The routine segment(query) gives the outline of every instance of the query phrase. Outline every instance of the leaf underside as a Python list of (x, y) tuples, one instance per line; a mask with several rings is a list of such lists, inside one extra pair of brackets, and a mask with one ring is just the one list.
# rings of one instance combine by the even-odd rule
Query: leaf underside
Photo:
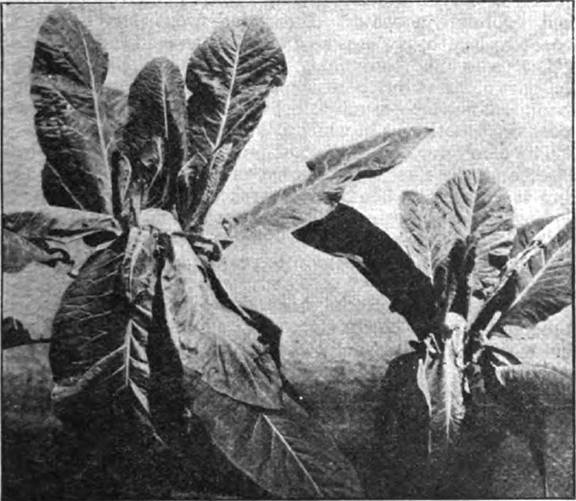
[(178, 181), (178, 198), (177, 209), (184, 229), (201, 226), (208, 210), (224, 186), (239, 155), (249, 140), (263, 113), (267, 96), (272, 88), (283, 85), (287, 72), (285, 58), (276, 38), (268, 26), (258, 18), (247, 18), (232, 22), (219, 28), (203, 43), (195, 49), (189, 61), (186, 74), (186, 86), (192, 94), (188, 101), (188, 127), (190, 160), (181, 172)]
[(296, 239), (316, 249), (338, 257), (345, 257), (365, 276), (376, 289), (390, 300), (390, 309), (399, 313), (405, 318), (418, 337), (423, 338), (430, 332), (430, 325), (434, 315), (434, 294), (430, 279), (419, 270), (405, 252), (394, 240), (355, 209), (344, 204), (338, 204), (334, 211), (322, 220), (313, 222), (293, 233)]
[(327, 151), (307, 163), (311, 173), (305, 181), (284, 188), (272, 194), (247, 212), (238, 215), (225, 223), (226, 230), (233, 239), (257, 238), (283, 232), (291, 232), (313, 221), (321, 219), (326, 216), (334, 209), (341, 198), (347, 185), (354, 180), (377, 176), (391, 169), (403, 161), (412, 151), (432, 130), (425, 128), (412, 128), (382, 133), (366, 140), (352, 145)]
[(113, 130), (117, 122), (108, 118), (115, 106), (106, 104), (106, 98), (116, 98), (113, 91), (105, 91), (103, 86), (108, 67), (108, 55), (83, 24), (71, 12), (59, 7), (49, 14), (39, 31), (33, 60), (31, 94), (36, 109), (35, 122), (38, 140), (47, 160), (42, 175), (42, 187), (48, 204), (112, 214), (112, 206), (109, 155), (113, 142)]
[(272, 495), (284, 499), (307, 499), (318, 498), (341, 499), (362, 498), (363, 494), (356, 473), (323, 429), (285, 394), (283, 398), (284, 409), (276, 411), (260, 409), (219, 394), (206, 386), (196, 399), (193, 408), (208, 430), (214, 443), (234, 465)]
[[(545, 245), (539, 245), (532, 240), (529, 244), (523, 235), (522, 241), (517, 241), (515, 246), (519, 249), (524, 244), (526, 249), (531, 245), (540, 247), (527, 263), (512, 277), (512, 285), (515, 289), (513, 300), (497, 325), (514, 325), (526, 328), (531, 327), (557, 313), (572, 302), (573, 295), (572, 262), (573, 253), (572, 246), (572, 222), (570, 218), (563, 226), (553, 239)], [(535, 233), (534, 238), (539, 233), (536, 228), (544, 229), (550, 224), (554, 224), (556, 217), (549, 221), (545, 219), (536, 221), (533, 225), (521, 228), (520, 233), (524, 235)]]

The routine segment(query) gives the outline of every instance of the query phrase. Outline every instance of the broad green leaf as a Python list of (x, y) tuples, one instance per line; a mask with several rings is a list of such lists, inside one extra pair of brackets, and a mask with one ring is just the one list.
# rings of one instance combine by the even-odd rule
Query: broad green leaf
[(404, 239), (408, 253), (418, 268), (429, 277), (433, 279), (435, 269), (449, 254), (451, 241), (447, 229), (447, 219), (439, 217), (433, 217), (433, 205), (432, 200), (417, 192), (411, 191), (402, 192), (400, 203), (400, 218)]
[(328, 151), (308, 162), (308, 166), (312, 172), (305, 181), (284, 188), (272, 194), (250, 210), (225, 222), (225, 228), (232, 239), (256, 238), (275, 234), (281, 232), (291, 232), (313, 221), (321, 219), (326, 216), (335, 208), (348, 184), (355, 180), (379, 175), (391, 169), (405, 159), (408, 155), (432, 130), (424, 128), (411, 128), (382, 134), (353, 145)]
[(1, 334), (2, 340), (2, 350), (26, 345), (40, 343), (49, 343), (50, 339), (33, 339), (30, 333), (19, 320), (17, 320), (12, 317), (2, 318), (2, 330)]
[(156, 241), (151, 231), (133, 228), (127, 238), (118, 239), (110, 246), (92, 255), (82, 268), (77, 278), (67, 289), (54, 320), (50, 359), (55, 385), (52, 395), (57, 415), (66, 422), (79, 423), (82, 427), (107, 426), (108, 420), (116, 418), (118, 412), (131, 415), (151, 429), (147, 393), (149, 370), (147, 354), (148, 331), (151, 323), (151, 311), (157, 273), (154, 253)]
[(485, 171), (470, 169), (462, 171), (439, 188), (434, 197), (434, 217), (445, 217), (449, 224), (450, 241), (458, 239), (476, 243), (476, 263), (471, 276), (472, 291), (485, 297), (495, 288), (499, 280), (500, 270), (494, 264), (494, 256), (500, 256), (503, 260), (509, 255), (513, 242), (515, 232), (513, 222), (513, 209), (507, 192), (501, 187)]
[[(280, 389), (282, 382), (278, 367), (266, 344), (262, 342), (252, 320), (244, 318), (234, 309), (218, 300), (210, 276), (214, 273), (196, 255), (185, 237), (173, 234), (167, 243), (167, 254), (161, 276), (162, 292), (167, 325), (174, 345), (180, 347), (181, 358), (186, 377), (192, 378), (197, 374), (213, 389), (240, 401), (265, 408), (276, 409), (281, 407)], [(155, 214), (155, 222), (161, 230), (177, 224), (169, 213)], [(146, 211), (146, 220), (151, 212)]]
[(184, 229), (202, 225), (207, 212), (224, 186), (240, 154), (260, 120), (265, 107), (265, 101), (271, 89), (284, 83), (287, 72), (285, 59), (277, 40), (268, 26), (259, 18), (246, 18), (229, 23), (217, 29), (208, 39), (195, 49), (189, 61), (186, 74), (186, 86), (192, 94), (188, 102), (188, 127), (190, 160), (180, 173), (178, 184), (178, 199), (177, 210)]
[(115, 122), (109, 118), (106, 102), (107, 92), (103, 87), (108, 67), (108, 55), (83, 24), (68, 10), (57, 8), (50, 13), (40, 28), (34, 54), (31, 91), (33, 101), (36, 109), (35, 122), (38, 139), (47, 160), (42, 175), (44, 195), (49, 204), (112, 214), (112, 206), (109, 155)]
[(338, 450), (332, 439), (321, 426), (312, 420), (308, 414), (284, 394), (284, 408), (276, 411), (258, 408), (235, 400), (205, 387), (194, 400), (193, 410), (200, 418), (206, 427), (214, 444), (223, 452), (230, 462), (273, 496), (282, 499), (312, 499), (317, 498), (340, 499), (363, 498), (363, 493), (357, 475), (352, 466)]
[(72, 264), (70, 256), (64, 249), (56, 248), (51, 248), (46, 241), (40, 239), (32, 241), (19, 235), (19, 234), (8, 229), (3, 229), (2, 234), (2, 272), (15, 273), (22, 271), (28, 265), (34, 262), (45, 264), (54, 267), (57, 263)]
[(525, 248), (530, 253), (525, 256), (529, 258), (524, 266), (517, 270), (511, 280), (515, 289), (513, 299), (508, 308), (504, 311), (500, 320), (497, 325), (516, 325), (522, 327), (530, 327), (556, 313), (560, 311), (572, 302), (573, 291), (572, 268), (572, 218), (561, 216), (552, 220), (539, 231)]
[(129, 116), (126, 124), (121, 130), (121, 142), (119, 146), (129, 161), (132, 169), (132, 182), (141, 182), (144, 189), (142, 208), (157, 207), (170, 209), (175, 200), (176, 178), (185, 157), (186, 145), (186, 107), (184, 81), (177, 66), (166, 58), (156, 58), (144, 66), (131, 85), (128, 98)]
[(430, 331), (431, 323), (435, 315), (434, 293), (430, 279), (419, 270), (400, 246), (382, 230), (374, 225), (363, 215), (351, 207), (339, 203), (334, 211), (321, 220), (313, 222), (294, 232), (293, 236), (300, 241), (316, 249), (334, 256), (347, 258), (356, 269), (365, 276), (376, 289), (390, 300), (390, 309), (401, 314), (407, 321), (419, 338), (425, 337)]
[(527, 364), (518, 364), (495, 367), (495, 374), (502, 388), (499, 395), (496, 395), (501, 403), (509, 402), (509, 404), (515, 406), (520, 410), (530, 412), (531, 408), (537, 407), (572, 408), (574, 400), (574, 390), (572, 376), (558, 369), (543, 365)]

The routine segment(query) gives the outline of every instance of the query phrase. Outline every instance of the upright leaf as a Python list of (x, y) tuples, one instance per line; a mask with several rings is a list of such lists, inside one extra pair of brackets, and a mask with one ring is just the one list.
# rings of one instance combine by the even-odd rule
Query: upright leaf
[(186, 108), (184, 82), (179, 69), (174, 63), (164, 58), (156, 58), (149, 62), (139, 73), (130, 88), (128, 100), (129, 112), (128, 120), (122, 131), (122, 139), (121, 148), (131, 164), (133, 181), (142, 183), (145, 188), (145, 196), (142, 207), (160, 207), (170, 209), (175, 200), (176, 176), (184, 160), (186, 148)]
[(404, 235), (407, 250), (417, 267), (425, 274), (432, 279), (436, 268), (448, 255), (450, 251), (450, 237), (447, 226), (447, 219), (440, 217), (434, 217), (432, 200), (419, 193), (411, 191), (402, 192), (400, 204), (400, 220)]
[(265, 101), (271, 89), (284, 83), (287, 72), (285, 59), (277, 40), (268, 26), (258, 18), (247, 18), (230, 23), (219, 28), (204, 42), (195, 49), (189, 61), (186, 74), (186, 84), (192, 95), (189, 99), (188, 106), (190, 160), (180, 173), (178, 188), (178, 213), (184, 228), (201, 226), (208, 210), (224, 186), (240, 154), (260, 120), (265, 106)]
[(515, 290), (512, 301), (497, 325), (516, 325), (522, 327), (530, 327), (556, 313), (560, 311), (572, 302), (573, 291), (572, 268), (572, 218), (561, 216), (550, 221), (536, 234), (530, 243), (526, 245), (525, 250), (530, 250), (529, 259), (525, 265), (518, 269), (511, 280)]
[(451, 336), (446, 338), (440, 347), (440, 351), (436, 352), (427, 351), (422, 366), (419, 371), (418, 384), (426, 398), (429, 407), (431, 440), (430, 445), (432, 454), (443, 451), (455, 444), (458, 438), (465, 412), (463, 386), (464, 386), (462, 341), (463, 329), (459, 332), (455, 329)]
[(283, 499), (311, 499), (318, 498), (341, 499), (363, 498), (363, 494), (358, 478), (352, 466), (338, 450), (331, 437), (296, 404), (284, 394), (284, 408), (276, 411), (257, 408), (235, 400), (205, 387), (195, 399), (193, 409), (207, 428), (213, 442), (235, 466), (273, 496)]
[(476, 263), (471, 276), (471, 284), (474, 292), (486, 297), (498, 282), (500, 270), (494, 263), (494, 256), (500, 256), (504, 258), (509, 255), (514, 238), (513, 211), (508, 194), (484, 171), (471, 169), (462, 171), (443, 185), (434, 195), (434, 205), (435, 217), (445, 217), (448, 221), (452, 240), (476, 241)]
[(35, 49), (32, 71), (31, 95), (36, 109), (35, 122), (38, 139), (47, 160), (42, 174), (44, 194), (49, 204), (112, 214), (109, 150), (113, 134), (113, 122), (109, 120), (103, 95), (103, 86), (108, 67), (108, 56), (84, 25), (68, 10), (57, 8), (49, 14), (40, 29)]
[(233, 239), (252, 238), (283, 232), (290, 232), (328, 215), (340, 200), (344, 190), (349, 183), (355, 180), (379, 175), (389, 170), (405, 159), (408, 155), (431, 130), (426, 128), (413, 128), (383, 133), (361, 142), (342, 148), (330, 150), (316, 157), (307, 164), (312, 172), (305, 181), (284, 188), (272, 194), (250, 210), (225, 222), (225, 228)]
[(87, 429), (93, 426), (109, 426), (108, 419), (115, 419), (118, 411), (130, 414), (150, 429), (147, 390), (149, 371), (146, 349), (156, 277), (154, 253), (155, 241), (150, 231), (133, 228), (128, 238), (119, 239), (107, 248), (92, 255), (82, 268), (77, 278), (66, 290), (54, 321), (50, 360), (55, 383), (53, 398), (57, 415), (66, 422), (77, 423)]
[(343, 204), (338, 204), (334, 211), (321, 220), (313, 222), (293, 233), (294, 237), (304, 243), (321, 251), (339, 257), (345, 257), (365, 276), (376, 289), (390, 300), (390, 309), (402, 314), (419, 338), (423, 338), (430, 332), (431, 324), (435, 314), (434, 293), (430, 279), (419, 270), (400, 246), (382, 230), (374, 225), (364, 216), (354, 209)]
[[(167, 243), (167, 254), (161, 276), (162, 292), (167, 325), (174, 345), (180, 347), (182, 362), (186, 376), (192, 379), (198, 374), (212, 388), (235, 399), (264, 408), (278, 409), (282, 404), (280, 393), (282, 379), (267, 342), (263, 343), (251, 319), (244, 319), (234, 310), (219, 301), (213, 289), (209, 276), (211, 272), (198, 258), (184, 236), (172, 235)], [(167, 216), (163, 222), (157, 213), (156, 223), (165, 229), (170, 223), (168, 213), (163, 213)]]

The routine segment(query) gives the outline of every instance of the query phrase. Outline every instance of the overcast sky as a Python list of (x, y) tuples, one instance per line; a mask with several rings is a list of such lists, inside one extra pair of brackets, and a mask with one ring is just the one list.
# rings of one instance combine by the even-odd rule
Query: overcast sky
[[(570, 3), (347, 4), (215, 5), (75, 5), (71, 7), (110, 53), (109, 85), (126, 89), (147, 60), (167, 55), (183, 69), (191, 51), (225, 18), (257, 13), (268, 21), (285, 51), (289, 70), (285, 86), (272, 92), (263, 118), (212, 213), (213, 224), (222, 216), (247, 208), (275, 189), (306, 176), (305, 160), (327, 148), (354, 142), (381, 131), (408, 126), (433, 126), (436, 133), (419, 146), (407, 162), (381, 177), (356, 183), (345, 199), (394, 236), (398, 233), (397, 206), (401, 191), (414, 188), (429, 194), (446, 178), (462, 168), (483, 167), (510, 190), (519, 222), (571, 210), (571, 7)], [(399, 315), (388, 313), (387, 300), (348, 264), (311, 249), (289, 237), (253, 244), (234, 244), (218, 265), (218, 272), (238, 300), (269, 315), (284, 329), (283, 348), (286, 369), (296, 380), (353, 377), (382, 372), (385, 360), (408, 349), (409, 332)], [(6, 211), (41, 202), (40, 172), (43, 161), (33, 131), (33, 109), (29, 95), (29, 76), (36, 33), (50, 7), (45, 5), (9, 5), (5, 8), (4, 189)], [(35, 335), (45, 335), (67, 281), (46, 267), (32, 266), (19, 275), (5, 275), (4, 311), (25, 321)], [(570, 315), (568, 309), (549, 323), (556, 335), (547, 338), (547, 362), (571, 366)], [(543, 361), (538, 337), (545, 327), (530, 332), (535, 342), (524, 341), (519, 355)]]
[[(306, 176), (305, 160), (328, 147), (343, 145), (387, 129), (417, 125), (434, 127), (436, 133), (420, 146), (407, 163), (380, 178), (355, 184), (346, 199), (371, 217), (377, 224), (394, 232), (396, 228), (396, 207), (401, 190), (418, 189), (431, 194), (437, 185), (460, 168), (485, 167), (511, 191), (519, 222), (541, 215), (568, 211), (571, 203), (570, 5), (566, 3), (488, 4), (371, 4), (189, 5), (75, 5), (71, 7), (110, 53), (109, 84), (126, 90), (141, 67), (153, 57), (168, 56), (184, 70), (189, 53), (224, 19), (249, 14), (259, 14), (270, 24), (286, 53), (289, 75), (284, 87), (274, 90), (264, 117), (213, 213), (228, 213), (249, 206), (273, 189)], [(5, 5), (5, 154), (4, 173), (6, 208), (26, 206), (39, 197), (41, 158), (33, 132), (33, 112), (29, 95), (29, 75), (36, 33), (50, 6), (44, 5)]]

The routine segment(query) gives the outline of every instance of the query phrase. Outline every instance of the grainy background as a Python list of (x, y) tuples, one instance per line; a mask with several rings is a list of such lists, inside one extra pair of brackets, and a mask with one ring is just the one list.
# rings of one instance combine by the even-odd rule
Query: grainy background
[[(167, 56), (183, 68), (190, 53), (224, 19), (249, 14), (261, 15), (271, 26), (285, 51), (288, 65), (288, 82), (270, 95), (264, 117), (237, 164), (234, 174), (212, 211), (211, 224), (214, 229), (221, 217), (249, 207), (273, 190), (306, 176), (305, 160), (327, 148), (353, 142), (383, 130), (417, 125), (434, 127), (435, 131), (402, 166), (379, 178), (356, 183), (345, 199), (394, 236), (399, 237), (397, 205), (401, 191), (414, 188), (430, 195), (441, 182), (461, 168), (486, 168), (511, 194), (518, 222), (571, 210), (571, 7), (570, 3), (492, 4), (302, 4), (215, 5), (72, 5), (72, 9), (110, 53), (109, 85), (126, 90), (141, 67), (153, 57)], [(283, 351), (286, 371), (324, 410), (324, 418), (345, 448), (354, 448), (354, 433), (371, 433), (365, 410), (378, 395), (372, 382), (382, 376), (390, 359), (405, 350), (410, 334), (402, 318), (387, 311), (387, 300), (345, 263), (312, 250), (288, 236), (253, 244), (234, 245), (218, 267), (230, 289), (246, 304), (262, 310), (284, 328)], [(4, 5), (4, 109), (3, 204), (6, 212), (44, 203), (40, 188), (42, 157), (33, 132), (33, 109), (29, 95), (29, 76), (36, 33), (51, 5)], [(51, 317), (68, 280), (52, 270), (31, 265), (23, 274), (4, 276), (3, 314), (23, 319), (35, 335), (48, 335)], [(49, 379), (43, 348), (21, 348), (3, 355), (4, 389), (8, 410), (23, 419), (43, 419), (47, 416)], [(572, 316), (568, 309), (532, 331), (514, 330), (514, 341), (506, 344), (522, 357), (572, 369)], [(513, 459), (528, 473), (529, 481), (513, 471), (505, 478), (500, 495), (532, 496), (538, 485), (521, 444)], [(39, 407), (26, 396), (30, 382), (41, 386)], [(561, 468), (573, 467), (564, 460)]]

